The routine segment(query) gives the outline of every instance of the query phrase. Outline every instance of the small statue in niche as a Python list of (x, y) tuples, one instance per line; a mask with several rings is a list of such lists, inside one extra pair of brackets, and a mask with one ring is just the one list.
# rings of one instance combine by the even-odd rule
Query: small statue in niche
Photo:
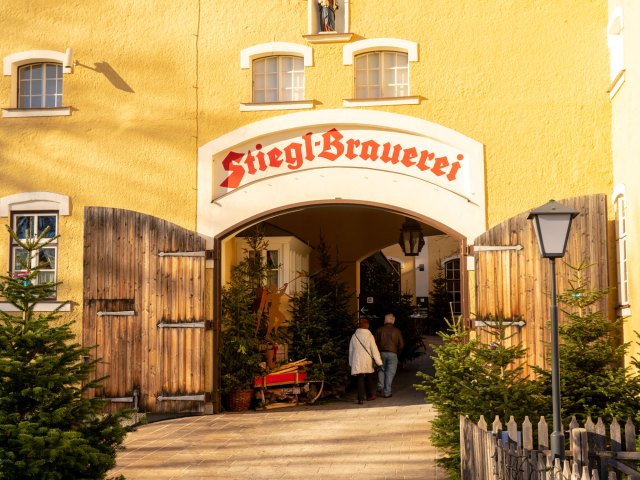
[(335, 12), (338, 8), (337, 0), (318, 0), (319, 7), (320, 11), (320, 18), (321, 26), (320, 30), (324, 32), (335, 32)]

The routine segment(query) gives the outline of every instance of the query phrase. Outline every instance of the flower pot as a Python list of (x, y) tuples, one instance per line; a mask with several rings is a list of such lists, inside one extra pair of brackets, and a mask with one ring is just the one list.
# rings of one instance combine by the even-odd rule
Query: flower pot
[(228, 411), (237, 412), (245, 411), (249, 410), (253, 396), (253, 389), (242, 389), (240, 390), (235, 390), (228, 393), (226, 399), (226, 407)]

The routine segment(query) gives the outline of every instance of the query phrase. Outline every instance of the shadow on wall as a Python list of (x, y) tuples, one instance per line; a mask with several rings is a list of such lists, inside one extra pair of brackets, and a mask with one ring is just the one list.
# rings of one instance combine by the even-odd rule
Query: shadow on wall
[(103, 74), (115, 88), (130, 93), (136, 93), (117, 72), (113, 68), (109, 63), (105, 62), (96, 62), (93, 67), (88, 66), (81, 63), (77, 63), (77, 65), (94, 71)]

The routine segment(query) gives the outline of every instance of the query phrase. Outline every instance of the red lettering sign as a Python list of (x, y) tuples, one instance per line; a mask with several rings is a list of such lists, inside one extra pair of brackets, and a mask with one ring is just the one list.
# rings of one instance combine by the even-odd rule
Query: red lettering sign
[(464, 167), (464, 155), (458, 154), (453, 162), (445, 155), (441, 155), (425, 150), (420, 151), (412, 146), (406, 147), (400, 144), (392, 144), (388, 142), (381, 144), (372, 139), (359, 139), (347, 138), (335, 128), (320, 134), (306, 133), (297, 141), (293, 141), (280, 148), (274, 147), (264, 152), (262, 144), (257, 144), (254, 151), (248, 150), (242, 153), (230, 151), (222, 161), (222, 167), (228, 174), (219, 186), (233, 190), (241, 185), (246, 176), (252, 176), (259, 172), (282, 169), (284, 164), (288, 170), (296, 171), (303, 167), (305, 163), (322, 159), (332, 162), (342, 158), (352, 161), (381, 162), (411, 170), (415, 170), (439, 177), (449, 182), (456, 180), (458, 174)]

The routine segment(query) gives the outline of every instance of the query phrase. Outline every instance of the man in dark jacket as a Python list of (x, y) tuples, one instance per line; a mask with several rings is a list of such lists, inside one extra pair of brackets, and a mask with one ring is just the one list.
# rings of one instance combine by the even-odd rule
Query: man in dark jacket
[(375, 335), (376, 342), (383, 362), (383, 367), (378, 373), (378, 390), (382, 391), (384, 398), (388, 398), (392, 396), (392, 383), (397, 370), (398, 362), (398, 356), (404, 347), (404, 340), (401, 331), (394, 326), (395, 318), (393, 314), (386, 314), (383, 326), (378, 328)]

